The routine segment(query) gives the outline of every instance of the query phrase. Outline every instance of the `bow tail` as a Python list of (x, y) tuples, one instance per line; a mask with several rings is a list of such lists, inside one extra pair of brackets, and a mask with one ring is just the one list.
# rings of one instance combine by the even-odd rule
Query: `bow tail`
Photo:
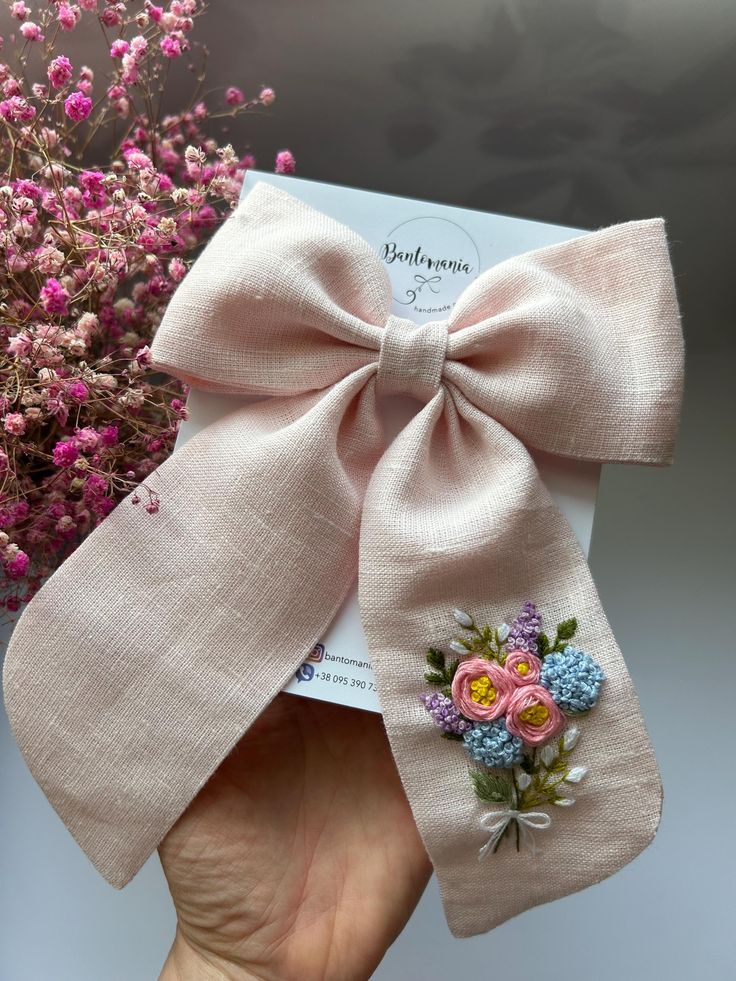
[(334, 617), (357, 573), (357, 540), (364, 489), (382, 442), (370, 370), (360, 369), (327, 391), (291, 399), (276, 399), (239, 409), (193, 437), (145, 480), (161, 497), (160, 513), (151, 516), (126, 498), (45, 583), (24, 611), (10, 640), (4, 671), (5, 698), (11, 724), (26, 761), (58, 814), (98, 869), (114, 886), (121, 887), (133, 876), (234, 745), (289, 678)]
[[(513, 435), (474, 406), (454, 385), (446, 385), (396, 438), (382, 458), (367, 490), (361, 529), (359, 592), (362, 619), (377, 680), (388, 737), (416, 822), (437, 874), (448, 921), (455, 936), (469, 936), (488, 930), (529, 907), (569, 894), (610, 875), (637, 855), (652, 840), (662, 807), (660, 779), (631, 680), (604, 614), (584, 556), (568, 524), (546, 490), (526, 449)], [(527, 600), (540, 605), (548, 627), (576, 615), (586, 650), (605, 670), (604, 696), (587, 718), (577, 754), (590, 772), (573, 808), (551, 806), (553, 820), (541, 853), (499, 849), (491, 864), (478, 862), (478, 849), (483, 840), (478, 820), (487, 806), (475, 797), (468, 770), (476, 765), (461, 742), (443, 739), (420, 701), (428, 647), (446, 649), (450, 639), (465, 635), (452, 618), (453, 607), (467, 610), (495, 627), (515, 616)]]

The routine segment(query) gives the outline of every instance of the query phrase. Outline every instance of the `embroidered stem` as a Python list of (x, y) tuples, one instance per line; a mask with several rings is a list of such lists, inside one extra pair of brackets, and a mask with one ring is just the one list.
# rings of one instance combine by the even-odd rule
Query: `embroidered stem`
[[(560, 796), (557, 791), (561, 784), (568, 782), (578, 782), (585, 774), (584, 768), (570, 768), (569, 757), (577, 741), (577, 734), (574, 739), (569, 739), (567, 747), (565, 734), (558, 740), (556, 748), (553, 743), (546, 745), (532, 754), (530, 766), (527, 772), (532, 779), (528, 787), (519, 792), (519, 809), (524, 812), (544, 804), (558, 804), (569, 799)], [(518, 784), (515, 776), (514, 783), (518, 790)], [(574, 773), (575, 779), (571, 781), (569, 779)]]

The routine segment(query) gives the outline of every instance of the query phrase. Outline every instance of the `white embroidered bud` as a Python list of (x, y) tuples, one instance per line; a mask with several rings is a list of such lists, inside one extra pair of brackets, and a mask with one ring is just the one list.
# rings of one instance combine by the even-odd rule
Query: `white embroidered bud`
[(460, 625), (466, 628), (471, 628), (474, 624), (473, 618), (467, 613), (460, 609), (457, 608), (453, 610), (453, 617)]
[(587, 775), (587, 767), (577, 766), (571, 769), (564, 778), (566, 782), (575, 784), (580, 782)]
[(543, 764), (547, 767), (551, 766), (557, 758), (557, 749), (553, 744), (549, 743), (542, 748), (540, 755)]
[(580, 729), (576, 726), (573, 725), (568, 727), (563, 736), (563, 748), (566, 752), (572, 750), (579, 740), (580, 734)]
[(555, 805), (561, 807), (566, 807), (571, 806), (576, 802), (572, 799), (568, 798), (559, 798), (553, 802)]
[(458, 641), (452, 641), (450, 642), (449, 646), (452, 651), (461, 655), (466, 655), (469, 653), (466, 647)]
[(527, 772), (521, 771), (516, 773), (516, 783), (519, 790), (526, 790), (530, 786), (531, 782), (531, 777)]
[(498, 638), (501, 643), (503, 643), (507, 640), (510, 633), (510, 628), (508, 624), (502, 623), (498, 630)]

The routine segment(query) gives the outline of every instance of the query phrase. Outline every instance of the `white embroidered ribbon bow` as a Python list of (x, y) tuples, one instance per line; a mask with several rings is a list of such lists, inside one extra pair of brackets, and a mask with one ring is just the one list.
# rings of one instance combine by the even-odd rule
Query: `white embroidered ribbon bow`
[(544, 812), (531, 811), (523, 812), (510, 808), (506, 810), (486, 813), (480, 820), (481, 827), (490, 833), (490, 839), (479, 849), (479, 861), (495, 848), (511, 822), (516, 821), (522, 835), (534, 851), (534, 840), (530, 829), (543, 830), (549, 828), (552, 822), (550, 816)]

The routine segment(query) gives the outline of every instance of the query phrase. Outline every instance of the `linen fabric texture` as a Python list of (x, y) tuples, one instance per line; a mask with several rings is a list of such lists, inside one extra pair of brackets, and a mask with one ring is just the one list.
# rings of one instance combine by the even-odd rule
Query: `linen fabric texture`
[[(152, 516), (125, 499), (44, 584), (19, 618), (9, 646), (4, 673), (5, 699), (13, 730), (31, 771), (65, 824), (104, 877), (120, 888), (135, 874), (217, 767), (320, 639), (358, 578), (360, 609), (390, 745), (417, 824), (437, 874), (449, 926), (456, 937), (482, 933), (525, 909), (576, 891), (615, 872), (648, 845), (659, 823), (661, 783), (634, 687), (597, 595), (584, 554), (536, 471), (529, 448), (581, 460), (662, 465), (671, 463), (681, 401), (683, 366), (682, 332), (663, 219), (621, 223), (504, 261), (480, 275), (461, 295), (447, 320), (420, 326), (391, 314), (391, 281), (378, 255), (358, 234), (278, 187), (260, 181), (220, 228), (176, 292), (151, 347), (155, 365), (200, 389), (270, 397), (234, 410), (190, 439), (146, 479), (162, 498), (160, 512)], [(447, 645), (454, 606), (494, 624), (512, 615), (530, 598), (555, 622), (576, 613), (581, 643), (606, 671), (604, 695), (585, 723), (583, 737), (590, 774), (574, 808), (558, 809), (537, 853), (504, 849), (480, 863), (485, 805), (471, 793), (468, 757), (456, 743), (439, 739), (420, 701), (426, 649)], [(376, 406), (382, 391), (413, 394), (422, 407), (388, 446)]]

